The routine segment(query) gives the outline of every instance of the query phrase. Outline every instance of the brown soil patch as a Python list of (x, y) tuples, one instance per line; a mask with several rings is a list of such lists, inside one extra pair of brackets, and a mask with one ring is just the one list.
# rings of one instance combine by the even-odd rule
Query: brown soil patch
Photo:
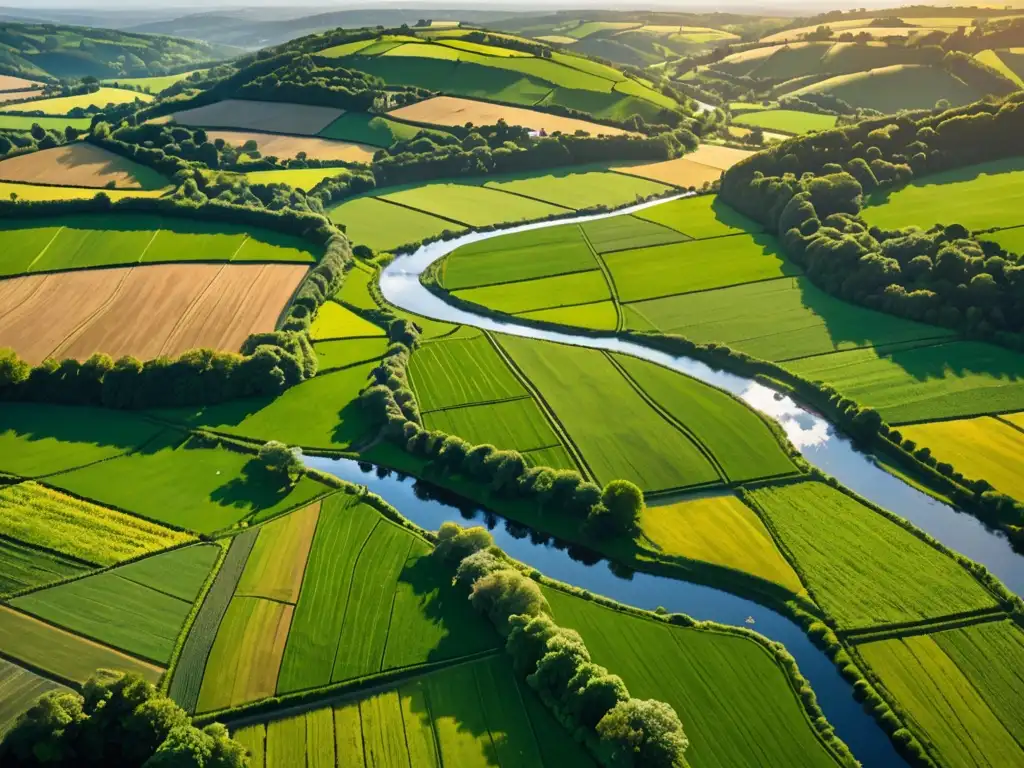
[(712, 182), (720, 178), (723, 170), (695, 162), (685, 157), (640, 166), (620, 167), (612, 169), (620, 172), (665, 183), (684, 188), (695, 187), (699, 188), (706, 182)]
[(691, 161), (723, 170), (727, 170), (738, 162), (753, 154), (753, 152), (744, 150), (727, 147), (706, 144), (702, 144), (693, 152), (684, 156)]
[(174, 113), (172, 117), (178, 123), (191, 126), (217, 128), (232, 128), (304, 135), (315, 135), (345, 112), (341, 109), (300, 104), (229, 99), (205, 106)]
[(22, 89), (42, 89), (42, 83), (14, 76), (6, 75), (0, 75), (0, 91), (10, 91)]
[[(37, 90), (0, 92), (0, 103), (6, 102), (21, 101), (28, 99), (35, 99), (40, 97), (44, 94), (42, 89)], [(26, 106), (25, 110), (31, 110), (31, 106)]]
[(142, 181), (134, 175), (131, 162), (100, 147), (87, 143), (76, 143), (14, 157), (0, 161), (0, 180), (9, 181), (95, 188), (103, 188), (111, 181), (115, 182), (118, 188), (133, 189), (144, 189)]
[(193, 348), (206, 347), (221, 350), (238, 350), (249, 333), (273, 330), (279, 315), (307, 270), (305, 265), (262, 264), (244, 265), (174, 264), (87, 270), (18, 277), (0, 281), (0, 347), (11, 346), (24, 359), (36, 365), (47, 357), (86, 359), (97, 351), (116, 357), (129, 354), (144, 360), (163, 354), (174, 356)]
[(341, 160), (351, 162), (369, 163), (372, 159), (373, 155), (379, 148), (363, 144), (307, 136), (270, 134), (251, 131), (230, 131), (212, 130), (207, 132), (211, 140), (219, 138), (234, 146), (240, 147), (250, 140), (256, 141), (259, 150), (263, 156), (274, 156), (280, 159), (292, 159), (300, 152), (305, 152), (308, 157), (323, 160)]
[(413, 122), (447, 126), (463, 125), (468, 122), (478, 126), (492, 125), (502, 118), (510, 125), (517, 125), (538, 131), (542, 130), (549, 134), (558, 131), (568, 134), (583, 130), (592, 135), (620, 135), (628, 133), (623, 130), (583, 120), (553, 115), (543, 112), (454, 97), (440, 96), (391, 111), (389, 116)]

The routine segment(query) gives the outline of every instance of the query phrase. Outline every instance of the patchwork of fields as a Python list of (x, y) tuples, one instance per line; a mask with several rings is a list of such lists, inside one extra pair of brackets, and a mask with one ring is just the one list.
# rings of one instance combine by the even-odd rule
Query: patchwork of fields
[(46, 115), (65, 115), (75, 108), (86, 109), (90, 107), (104, 108), (110, 105), (117, 105), (135, 102), (148, 102), (154, 99), (152, 95), (120, 88), (100, 87), (97, 91), (78, 95), (42, 99), (23, 104), (0, 105), (0, 112), (7, 111), (40, 111)]

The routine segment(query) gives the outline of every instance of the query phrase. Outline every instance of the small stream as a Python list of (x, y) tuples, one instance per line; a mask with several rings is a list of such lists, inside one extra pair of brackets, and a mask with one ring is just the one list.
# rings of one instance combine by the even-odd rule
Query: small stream
[[(502, 333), (630, 354), (673, 369), (730, 392), (779, 423), (798, 450), (810, 462), (874, 503), (896, 512), (952, 548), (985, 565), (1013, 591), (1024, 595), (1024, 562), (1001, 533), (987, 529), (980, 521), (928, 496), (883, 470), (871, 457), (859, 451), (825, 419), (757, 381), (714, 369), (700, 361), (659, 351), (612, 337), (590, 337), (535, 328), (482, 316), (450, 305), (420, 285), (419, 276), (429, 265), (460, 246), (509, 233), (624, 214), (667, 201), (659, 200), (604, 214), (528, 224), (490, 233), (472, 232), (453, 240), (432, 243), (397, 259), (381, 274), (381, 291), (388, 301), (404, 310), (430, 318)], [(615, 573), (606, 561), (581, 547), (558, 542), (420, 481), (351, 461), (308, 457), (310, 465), (370, 488), (423, 528), (435, 529), (447, 519), (483, 521), (494, 533), (496, 543), (515, 558), (557, 579), (644, 609), (661, 607), (700, 619), (753, 628), (769, 638), (783, 643), (796, 659), (803, 675), (808, 678), (829, 721), (865, 767), (904, 764), (879, 726), (852, 697), (852, 691), (825, 654), (814, 646), (796, 623), (768, 608), (724, 591), (679, 580), (639, 573), (624, 577)]]

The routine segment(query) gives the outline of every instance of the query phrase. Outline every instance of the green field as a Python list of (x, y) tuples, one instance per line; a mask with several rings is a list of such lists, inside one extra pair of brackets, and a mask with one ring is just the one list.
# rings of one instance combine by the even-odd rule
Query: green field
[(387, 251), (401, 246), (437, 236), (446, 231), (461, 232), (465, 230), (465, 226), (421, 212), (370, 197), (362, 197), (343, 202), (329, 209), (329, 217), (336, 224), (342, 226), (353, 243), (364, 245), (376, 251)]
[(559, 171), (550, 174), (517, 180), (485, 183), (488, 188), (514, 193), (563, 207), (578, 210), (599, 206), (616, 207), (635, 202), (640, 198), (666, 193), (670, 187), (647, 179), (609, 172), (592, 172), (576, 173)]
[(334, 302), (329, 301), (321, 306), (310, 329), (310, 334), (313, 340), (332, 339), (340, 339), (358, 337), (376, 337), (385, 335), (384, 330), (349, 310)]
[[(1014, 226), (1024, 224), (1024, 156), (974, 165), (922, 177), (895, 191), (875, 194), (868, 198), (868, 205), (861, 214), (870, 225), (891, 229), (914, 225), (926, 229), (937, 223), (945, 225), (960, 224), (972, 230)], [(971, 205), (963, 205), (969, 198)]]
[(545, 322), (606, 331), (615, 331), (618, 326), (618, 312), (613, 301), (602, 302), (540, 310), (524, 313), (519, 316)]
[(701, 239), (741, 233), (758, 233), (763, 229), (760, 225), (737, 212), (724, 203), (715, 195), (701, 195), (658, 204), (642, 210), (633, 215), (637, 218), (665, 226), (695, 239)]
[(40, 696), (51, 691), (64, 691), (69, 690), (61, 685), (31, 672), (0, 658), (0, 739), (14, 723), (20, 714), (33, 705)]
[[(1002, 686), (1009, 678), (1005, 672), (1021, 659), (1020, 639), (1007, 637), (1004, 630), (998, 640), (986, 624), (953, 631), (961, 636), (939, 641), (946, 633), (903, 637), (858, 645), (858, 651), (900, 703), (916, 733), (926, 738), (941, 764), (958, 768), (970, 766), (1006, 766), (1019, 764), (1024, 758), (1020, 744), (1006, 727), (1010, 723), (1019, 740), (1019, 679), (1008, 688)], [(1007, 638), (1016, 646), (1014, 656), (996, 655), (985, 657), (985, 670), (978, 668), (978, 654), (986, 651), (1007, 652)], [(1008, 693), (1014, 696), (1014, 700), (999, 700)]]
[(466, 339), (439, 340), (422, 345), (412, 356), (409, 372), (421, 411), (428, 411), (460, 405), (490, 402), (524, 396), (526, 391), (484, 335)]
[(828, 94), (846, 102), (856, 108), (874, 109), (884, 113), (893, 113), (906, 109), (931, 109), (939, 99), (944, 99), (954, 106), (960, 106), (978, 100), (984, 96), (982, 89), (976, 88), (939, 66), (896, 64), (865, 71), (841, 75), (788, 92), (788, 96), (800, 96), (810, 93)]
[(317, 354), (320, 375), (339, 369), (370, 361), (377, 361), (382, 357), (388, 346), (388, 339), (383, 336), (323, 341), (314, 344), (314, 349)]
[(403, 205), (465, 226), (478, 227), (502, 223), (534, 220), (568, 212), (565, 208), (484, 187), (449, 183), (432, 183), (401, 191), (380, 195), (380, 199)]
[(256, 261), (310, 263), (319, 256), (311, 245), (299, 238), (253, 227), (142, 214), (78, 214), (44, 219), (8, 220), (0, 224), (0, 276), (106, 266), (189, 261), (237, 262)]
[(220, 530), (250, 516), (269, 516), (307, 501), (325, 491), (325, 487), (305, 477), (292, 487), (262, 470), (253, 457), (220, 448), (212, 449), (195, 447), (192, 441), (181, 442), (180, 435), (170, 434), (140, 452), (65, 473), (50, 479), (51, 484), (81, 496), (172, 525), (204, 533)]
[(516, 680), (506, 656), (500, 653), (480, 660), (441, 670), (391, 690), (265, 724), (249, 725), (232, 735), (254, 753), (254, 766), (308, 765), (312, 768), (335, 766), (412, 766), (427, 768), (451, 765), (468, 768), (494, 766), (531, 768), (542, 766), (594, 766), (589, 754), (560, 726), (526, 686)]
[(172, 75), (131, 78), (120, 78), (102, 81), (106, 84), (118, 86), (133, 86), (144, 90), (152, 94), (158, 94), (180, 81), (197, 72), (206, 72), (202, 68)]
[(667, 421), (638, 394), (604, 354), (599, 351), (503, 335), (500, 344), (537, 389), (580, 452), (600, 484), (615, 479), (628, 479), (646, 492), (718, 482), (720, 476), (694, 442)]
[(42, 548), (99, 566), (106, 566), (187, 541), (193, 537), (129, 515), (79, 500), (32, 482), (0, 488), (0, 536)]
[[(153, 563), (140, 568), (144, 561), (28, 594), (11, 600), (11, 605), (67, 629), (157, 663), (167, 663), (183, 623), (216, 557), (217, 547), (202, 545), (153, 556)], [(131, 616), (131, 621), (123, 621), (126, 614)]]
[(453, 292), (456, 297), (502, 312), (512, 314), (569, 305), (610, 300), (611, 294), (603, 272), (596, 269), (591, 271), (468, 289)]
[(669, 295), (707, 290), (801, 273), (801, 269), (787, 259), (775, 238), (765, 235), (743, 235), (637, 249), (607, 254), (603, 257), (613, 277), (620, 301), (631, 302)]
[(0, 645), (6, 656), (41, 670), (56, 679), (83, 685), (99, 668), (118, 669), (138, 673), (151, 682), (156, 682), (162, 672), (161, 668), (121, 653), (111, 648), (95, 643), (9, 608), (0, 606)]
[(521, 452), (562, 445), (535, 401), (530, 398), (521, 398), (482, 405), (450, 408), (423, 414), (424, 426), (428, 429), (437, 429), (449, 434), (462, 437), (474, 445), (491, 444), (500, 449), (513, 449)]
[(1009, 253), (1019, 256), (1024, 255), (1024, 226), (1018, 226), (980, 236), (979, 239), (992, 241), (996, 243)]
[(412, 125), (380, 116), (357, 112), (347, 112), (323, 129), (318, 135), (324, 138), (350, 141), (385, 148), (392, 146), (395, 142), (413, 139), (423, 130), (432, 135), (444, 135), (443, 132)]
[(834, 127), (837, 119), (834, 115), (817, 114), (786, 109), (772, 109), (746, 112), (734, 116), (732, 122), (740, 126), (797, 135), (812, 132), (826, 130)]
[(846, 629), (927, 619), (992, 606), (995, 599), (959, 564), (876, 512), (823, 483), (805, 482), (793, 485), (761, 488), (750, 492), (752, 499), (764, 512), (781, 541), (791, 553), (813, 598)]
[(762, 647), (748, 639), (711, 631), (672, 627), (664, 623), (617, 612), (600, 605), (548, 588), (544, 589), (557, 624), (580, 631), (594, 661), (621, 676), (633, 697), (662, 699), (672, 705), (680, 716), (690, 741), (685, 760), (695, 768), (723, 768), (777, 766), (836, 766), (835, 760), (817, 738), (792, 688), (775, 661)]
[(629, 378), (674, 419), (688, 429), (707, 449), (722, 468), (728, 480), (738, 482), (796, 472), (795, 467), (776, 437), (762, 418), (747, 406), (725, 392), (667, 368), (627, 355), (613, 355), (613, 359), (624, 369)]
[(136, 101), (148, 102), (154, 99), (151, 95), (119, 88), (101, 87), (97, 92), (78, 95), (43, 99), (31, 102), (0, 106), (0, 112), (12, 111), (17, 112), (29, 112), (40, 111), (49, 116), (65, 115), (75, 108), (87, 109), (92, 106), (102, 109), (112, 104), (117, 105), (131, 103)]
[[(859, 307), (835, 298), (814, 286), (806, 278), (785, 278), (635, 303), (626, 306), (627, 327), (653, 328), (666, 333), (675, 333), (700, 343), (718, 342), (763, 359), (782, 361), (850, 348), (948, 336), (948, 331)], [(802, 364), (813, 368), (824, 358), (813, 358), (786, 366), (800, 372)]]
[(95, 408), (25, 403), (0, 403), (0, 472), (27, 477), (39, 477), (113, 457), (137, 448), (153, 438), (160, 430), (159, 426), (122, 411), (111, 411)]
[[(88, 131), (91, 125), (91, 118), (86, 117), (80, 118), (9, 115), (0, 112), (0, 130), (27, 131), (35, 124), (39, 124), (42, 128), (62, 131), (69, 126), (82, 131)], [(90, 189), (89, 193), (94, 193), (99, 190)]]
[(367, 267), (362, 267), (357, 263), (347, 274), (346, 278), (340, 290), (335, 294), (334, 299), (345, 304), (361, 309), (378, 310), (379, 306), (370, 291), (370, 285), (376, 278), (376, 272), (372, 271)]
[(92, 568), (88, 565), (58, 554), (49, 552), (15, 541), (0, 538), (0, 597), (28, 588), (35, 587), (83, 574)]
[(1019, 355), (1003, 348), (980, 342), (962, 341), (883, 352), (868, 349), (843, 352), (786, 363), (787, 368), (809, 379), (824, 381), (859, 403), (875, 408), (887, 422), (896, 424), (1024, 409), (1024, 364)]
[(599, 255), (614, 251), (641, 248), (680, 242), (686, 240), (687, 236), (670, 228), (630, 215), (616, 215), (579, 224), (593, 248)]
[(245, 172), (245, 178), (251, 184), (286, 184), (300, 190), (307, 191), (311, 190), (323, 180), (347, 173), (344, 168), (298, 168), (294, 169), (255, 171)]
[(235, 591), (235, 596), (260, 597), (280, 602), (294, 604), (298, 598), (302, 581), (302, 577), (312, 540), (318, 521), (322, 503), (317, 502), (304, 508), (273, 520), (259, 527), (257, 538)]
[(541, 228), (492, 238), (458, 247), (442, 261), (438, 279), (444, 288), (451, 290), (483, 286), (598, 269), (599, 267), (577, 224)]

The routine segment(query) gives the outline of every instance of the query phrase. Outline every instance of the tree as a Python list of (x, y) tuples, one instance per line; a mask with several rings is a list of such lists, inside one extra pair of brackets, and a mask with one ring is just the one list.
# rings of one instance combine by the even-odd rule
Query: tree
[(619, 703), (603, 717), (597, 726), (597, 732), (609, 756), (607, 765), (625, 768), (678, 768), (684, 764), (683, 755), (689, 743), (677, 714), (671, 706), (661, 701), (630, 699)]
[(622, 533), (632, 533), (638, 528), (640, 516), (645, 507), (642, 491), (634, 483), (624, 480), (612, 480), (603, 489), (601, 497), (601, 503), (607, 511), (615, 528)]
[(283, 443), (275, 440), (266, 442), (259, 450), (257, 459), (267, 470), (275, 474), (284, 475), (290, 483), (303, 473), (305, 468), (301, 458), (301, 451), (298, 447), (290, 448)]
[(537, 583), (515, 570), (500, 570), (487, 575), (474, 583), (470, 599), (472, 605), (482, 612), (486, 613), (493, 623), (504, 635), (508, 630), (510, 617), (516, 615), (527, 615), (534, 616), (550, 612), (550, 608)]
[(481, 526), (463, 528), (454, 522), (444, 522), (438, 530), (435, 552), (440, 558), (453, 562), (458, 562), (477, 552), (493, 546), (493, 537), (487, 529)]

